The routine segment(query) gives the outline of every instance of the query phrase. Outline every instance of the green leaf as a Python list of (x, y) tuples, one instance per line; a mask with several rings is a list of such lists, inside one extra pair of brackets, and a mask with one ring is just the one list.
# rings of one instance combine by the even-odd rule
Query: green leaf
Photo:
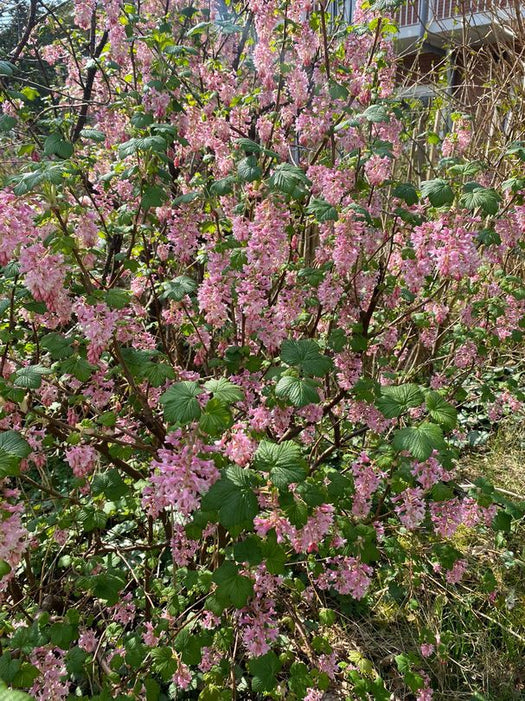
[(446, 204), (451, 204), (454, 200), (454, 193), (451, 187), (445, 180), (439, 178), (427, 181), (426, 181), (421, 184), (421, 192), (423, 197), (428, 197), (431, 204), (435, 207), (440, 207)]
[(105, 134), (101, 131), (94, 129), (89, 128), (85, 128), (79, 133), (82, 138), (91, 140), (97, 142), (103, 142), (106, 138)]
[(6, 688), (2, 688), (2, 682), (0, 682), (0, 701), (34, 701), (34, 697), (32, 697), (28, 694), (24, 692), (16, 690)]
[[(23, 688), (31, 687), (36, 678), (40, 676), (41, 672), (38, 668), (28, 662), (22, 662), (19, 669), (13, 678), (12, 683), (14, 687)], [(2, 693), (0, 690), (0, 698)], [(13, 692), (18, 694), (20, 692)]]
[(46, 335), (41, 339), (40, 344), (43, 348), (49, 352), (53, 360), (59, 360), (70, 357), (74, 352), (74, 351), (68, 340), (60, 333), (53, 332)]
[(250, 139), (242, 137), (242, 138), (236, 139), (236, 144), (244, 151), (246, 155), (260, 153), (263, 147), (258, 143)]
[(387, 122), (391, 120), (388, 113), (383, 105), (375, 104), (369, 106), (360, 116), (360, 117), (370, 122), (375, 123)]
[(149, 362), (144, 366), (143, 373), (144, 377), (148, 380), (152, 387), (159, 388), (169, 379), (175, 379), (175, 373), (172, 367), (166, 363), (154, 362)]
[(0, 60), (0, 76), (8, 77), (13, 75), (16, 70), (16, 66), (12, 63), (6, 60)]
[(86, 533), (91, 532), (95, 530), (99, 530), (104, 528), (107, 522), (108, 517), (105, 512), (97, 508), (90, 506), (86, 506), (77, 511), (77, 518), (78, 522)]
[(202, 499), (202, 506), (203, 510), (218, 511), (219, 523), (229, 530), (242, 527), (248, 528), (253, 525), (253, 519), (259, 511), (258, 502), (253, 490), (255, 482), (255, 477), (251, 470), (232, 465), (226, 468), (222, 474), (221, 479), (214, 483)]
[(57, 622), (52, 624), (49, 631), (51, 642), (56, 646), (65, 650), (69, 649), (73, 641), (78, 637), (77, 632), (77, 626), (67, 623)]
[(310, 182), (301, 168), (288, 163), (284, 163), (277, 166), (273, 172), (268, 182), (271, 189), (287, 194), (299, 199), (307, 193)]
[(164, 407), (164, 418), (170, 423), (179, 423), (186, 424), (198, 419), (201, 414), (201, 406), (196, 398), (202, 391), (197, 382), (189, 381), (184, 381), (175, 384), (162, 394), (159, 401)]
[(106, 573), (95, 575), (94, 580), (93, 594), (98, 598), (106, 601), (109, 606), (113, 606), (118, 602), (120, 593), (125, 586), (126, 582), (121, 577)]
[(277, 543), (276, 535), (274, 531), (271, 531), (268, 535), (266, 540), (262, 542), (262, 548), (263, 558), (268, 572), (275, 575), (284, 574), (285, 570), (285, 564), (288, 558), (285, 549)]
[(164, 283), (163, 287), (164, 291), (160, 299), (171, 299), (175, 301), (182, 301), (186, 295), (191, 295), (197, 288), (197, 284), (195, 280), (187, 276), (182, 275), (175, 278), (174, 280)]
[(436, 391), (428, 391), (425, 396), (426, 407), (432, 420), (441, 425), (445, 431), (452, 430), (457, 425), (457, 410)]
[(510, 514), (500, 509), (493, 519), (491, 525), (493, 530), (497, 531), (510, 532), (511, 530), (512, 518)]
[(112, 309), (123, 309), (129, 304), (130, 300), (130, 294), (127, 290), (120, 288), (113, 288), (106, 291), (104, 295), (105, 300), (107, 305)]
[(51, 370), (39, 365), (34, 365), (21, 368), (14, 373), (13, 381), (15, 386), (30, 389), (39, 389), (42, 383), (42, 376), (51, 373)]
[(322, 354), (318, 345), (313, 339), (302, 339), (300, 340), (285, 340), (282, 345), (280, 351), (280, 356), (282, 361), (291, 366), (298, 366), (307, 375), (317, 377), (323, 377), (332, 368), (333, 364), (331, 358)]
[(314, 217), (320, 223), (328, 221), (337, 221), (339, 216), (336, 208), (325, 200), (318, 198), (312, 198), (312, 199), (306, 210), (308, 214)]
[(141, 200), (141, 207), (146, 210), (152, 207), (160, 207), (167, 200), (168, 194), (165, 188), (155, 185), (150, 185), (144, 189)]
[(237, 542), (234, 546), (233, 551), (236, 562), (241, 563), (247, 562), (251, 565), (257, 565), (261, 563), (263, 559), (263, 555), (261, 539), (252, 534), (247, 536), (244, 540)]
[(409, 409), (417, 407), (421, 405), (424, 399), (421, 391), (415, 384), (405, 384), (397, 386), (387, 386), (381, 388), (381, 395), (377, 402), (377, 407), (383, 414), (387, 418), (395, 418), (400, 416)]
[(127, 494), (129, 490), (128, 487), (116, 469), (112, 469), (107, 472), (95, 476), (91, 484), (92, 495), (97, 496), (103, 493), (106, 497), (112, 501), (116, 501), (126, 494)]
[(0, 580), (5, 576), (10, 573), (12, 569), (8, 562), (4, 560), (0, 560)]
[(207, 403), (199, 419), (199, 425), (202, 431), (213, 436), (222, 433), (232, 425), (233, 419), (230, 411), (224, 404), (216, 398), (212, 398)]
[(90, 378), (92, 373), (96, 370), (96, 366), (91, 364), (83, 358), (77, 356), (69, 358), (60, 364), (60, 369), (63, 374), (68, 374), (72, 375), (81, 382), (87, 382)]
[(460, 205), (472, 211), (480, 208), (485, 214), (496, 215), (499, 209), (499, 204), (501, 200), (500, 196), (495, 190), (484, 187), (476, 183), (467, 183), (464, 187), (465, 192), (460, 199)]
[(306, 462), (302, 456), (300, 447), (295, 443), (291, 441), (285, 441), (279, 444), (273, 443), (269, 441), (263, 440), (259, 445), (254, 456), (254, 465), (257, 469), (268, 473), (273, 484), (282, 490), (287, 490), (291, 483), (300, 483), (306, 478), (307, 472), (307, 467)]
[(238, 568), (232, 561), (225, 561), (214, 573), (212, 579), (217, 585), (216, 597), (222, 602), (231, 604), (237, 608), (241, 608), (245, 606), (250, 598), (253, 594), (253, 581), (249, 578), (239, 574)]
[(402, 183), (395, 187), (393, 191), (394, 196), (405, 201), (408, 206), (414, 205), (419, 201), (419, 197), (417, 193), (416, 188), (410, 183)]
[(422, 461), (428, 459), (434, 450), (439, 450), (446, 447), (443, 437), (443, 433), (441, 427), (436, 424), (428, 423), (423, 423), (418, 426), (401, 429), (395, 432), (392, 444), (395, 450), (402, 451), (407, 451), (416, 459)]
[(25, 458), (31, 453), (31, 447), (19, 434), (14, 431), (8, 431), (0, 434), (0, 479), (9, 476), (17, 476), (20, 472), (20, 463), (21, 459)]
[(240, 179), (245, 182), (252, 182), (258, 180), (262, 175), (262, 171), (257, 162), (256, 158), (252, 155), (242, 159), (238, 164), (237, 171)]
[(210, 187), (210, 192), (215, 195), (220, 196), (225, 196), (232, 193), (235, 182), (234, 178), (228, 175), (228, 177), (214, 181)]
[(204, 386), (207, 391), (212, 393), (215, 399), (225, 405), (230, 405), (242, 400), (244, 397), (244, 391), (238, 386), (232, 383), (225, 378), (211, 379), (204, 383)]
[(0, 115), (0, 131), (4, 132), (8, 132), (15, 126), (17, 122), (16, 118), (6, 114)]
[(173, 649), (169, 647), (158, 647), (151, 650), (150, 654), (152, 659), (152, 669), (159, 674), (165, 682), (169, 681), (177, 669), (177, 663), (174, 654)]
[(67, 141), (59, 134), (52, 134), (46, 138), (44, 142), (44, 154), (49, 156), (51, 155), (55, 155), (63, 159), (70, 158), (74, 152), (74, 148), (72, 143)]
[(252, 690), (257, 693), (271, 692), (276, 687), (277, 683), (276, 676), (280, 670), (282, 665), (278, 657), (273, 651), (269, 651), (265, 655), (251, 659), (248, 663), (248, 667), (252, 678)]
[(288, 375), (284, 375), (279, 380), (275, 389), (276, 396), (282, 399), (286, 399), (292, 404), (297, 407), (303, 407), (313, 403), (314, 404), (319, 403), (320, 399), (317, 389), (317, 383), (309, 378), (304, 379)]
[(32, 450), (28, 442), (18, 433), (12, 430), (9, 430), (4, 432), (0, 433), (0, 449), (4, 450), (7, 453), (21, 459), (28, 457)]
[(149, 137), (133, 138), (122, 144), (118, 147), (119, 158), (123, 159), (140, 151), (150, 151), (158, 153), (162, 153), (166, 151), (167, 144), (166, 140), (160, 136), (147, 136)]
[(65, 658), (66, 666), (67, 669), (70, 674), (81, 675), (84, 671), (88, 653), (77, 646), (76, 646), (69, 649)]

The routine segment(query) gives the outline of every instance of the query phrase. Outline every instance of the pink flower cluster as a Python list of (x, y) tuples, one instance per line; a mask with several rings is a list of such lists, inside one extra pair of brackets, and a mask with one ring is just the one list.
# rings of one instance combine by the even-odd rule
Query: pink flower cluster
[[(24, 512), (24, 508), (21, 502), (12, 505), (11, 500), (20, 498), (18, 490), (7, 489), (4, 485), (3, 491), (0, 495), (0, 560), (7, 562), (13, 571), (20, 562), (28, 544), (28, 533), (22, 523), (21, 517)], [(0, 580), (0, 593), (6, 588), (9, 580), (13, 572), (3, 576)], [(1, 490), (2, 483), (0, 483)]]
[(69, 683), (67, 680), (67, 670), (65, 664), (65, 651), (58, 648), (37, 647), (32, 650), (30, 658), (31, 663), (40, 671), (40, 675), (36, 678), (30, 691), (32, 697), (38, 701), (58, 701), (67, 697), (69, 692)]
[(371, 567), (363, 563), (358, 559), (354, 557), (342, 556), (338, 556), (328, 559), (326, 564), (331, 566), (333, 569), (326, 567), (324, 572), (317, 576), (316, 582), (320, 589), (325, 590), (333, 588), (339, 593), (345, 595), (350, 595), (356, 599), (360, 599), (364, 597), (370, 585), (373, 571)]
[(88, 305), (83, 300), (79, 299), (75, 305), (74, 310), (81, 328), (89, 343), (87, 354), (88, 361), (94, 364), (99, 362), (101, 354), (107, 347), (113, 335), (117, 321), (120, 319), (121, 313), (117, 310), (110, 310), (104, 303), (98, 303), (95, 305)]
[(93, 472), (97, 463), (97, 451), (93, 446), (87, 445), (78, 445), (70, 448), (65, 451), (66, 460), (72, 469), (75, 476), (79, 478), (85, 477)]
[(152, 472), (149, 485), (143, 491), (143, 506), (152, 517), (156, 518), (163, 509), (171, 507), (186, 517), (199, 508), (201, 498), (219, 478), (219, 472), (212, 459), (204, 459), (201, 455), (216, 451), (215, 448), (204, 444), (198, 437), (183, 432), (179, 429), (168, 435), (165, 442), (168, 447), (158, 450), (158, 458), (151, 462)]

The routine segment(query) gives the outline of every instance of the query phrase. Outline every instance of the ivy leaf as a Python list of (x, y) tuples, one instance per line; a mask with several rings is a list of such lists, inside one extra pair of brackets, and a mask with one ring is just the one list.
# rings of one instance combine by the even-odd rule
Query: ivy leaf
[(421, 188), (422, 197), (428, 197), (428, 198), (433, 207), (440, 207), (447, 204), (451, 204), (454, 199), (454, 193), (451, 187), (445, 180), (439, 178), (437, 179), (429, 180), (422, 183)]
[(381, 396), (377, 401), (377, 407), (383, 414), (387, 418), (396, 418), (405, 413), (408, 409), (418, 407), (423, 401), (423, 395), (420, 389), (415, 385), (410, 383), (397, 386), (386, 386), (381, 389)]
[(253, 519), (259, 511), (258, 502), (253, 490), (255, 482), (255, 474), (250, 470), (233, 465), (226, 468), (223, 472), (220, 480), (216, 481), (202, 499), (202, 510), (218, 511), (219, 523), (229, 530), (242, 527), (248, 528), (253, 525)]
[(233, 424), (233, 419), (231, 413), (225, 405), (216, 398), (212, 398), (207, 403), (204, 410), (201, 415), (199, 421), (199, 425), (202, 430), (209, 435), (217, 435), (228, 429)]
[(248, 600), (253, 595), (253, 583), (251, 579), (239, 574), (238, 567), (231, 561), (225, 561), (213, 574), (212, 580), (218, 585), (216, 595), (219, 601), (232, 604), (236, 608), (241, 608), (245, 606)]
[(320, 223), (328, 221), (337, 221), (339, 217), (337, 209), (325, 200), (317, 198), (313, 198), (308, 206), (306, 210), (308, 214), (313, 216)]
[(392, 444), (395, 450), (402, 451), (407, 451), (416, 459), (422, 461), (428, 459), (434, 450), (438, 450), (442, 449), (446, 446), (441, 427), (436, 424), (426, 422), (417, 426), (401, 429), (395, 432)]
[(276, 687), (277, 683), (276, 675), (280, 670), (282, 665), (278, 657), (273, 651), (269, 651), (265, 655), (254, 658), (248, 661), (248, 666), (252, 679), (252, 688), (254, 692), (258, 693), (270, 692)]
[(476, 183), (467, 183), (464, 187), (465, 192), (460, 199), (460, 205), (470, 210), (481, 209), (485, 214), (496, 215), (499, 209), (499, 205), (501, 198), (499, 194), (494, 189), (486, 188)]
[(277, 397), (289, 400), (290, 403), (297, 407), (303, 407), (313, 403), (318, 403), (320, 399), (317, 389), (316, 383), (310, 378), (303, 379), (288, 375), (281, 377), (276, 386), (275, 392)]
[(291, 366), (298, 366), (306, 375), (318, 377), (323, 377), (332, 368), (333, 364), (331, 358), (322, 354), (318, 345), (313, 339), (302, 339), (300, 340), (285, 340), (281, 346), (280, 355), (282, 361)]
[(164, 418), (170, 423), (179, 423), (186, 424), (198, 419), (201, 414), (201, 406), (196, 398), (202, 391), (197, 382), (189, 381), (184, 381), (175, 384), (162, 394), (159, 401), (164, 407)]
[(215, 399), (225, 405), (230, 405), (236, 402), (241, 401), (244, 397), (244, 392), (242, 389), (225, 378), (208, 380), (204, 385), (206, 390), (212, 393)]
[(256, 158), (252, 155), (241, 160), (238, 164), (237, 172), (240, 179), (245, 182), (252, 182), (259, 179), (262, 175), (262, 171), (257, 162)]
[(42, 376), (51, 373), (51, 370), (39, 365), (34, 365), (21, 368), (15, 372), (13, 381), (15, 386), (30, 389), (39, 389), (42, 383)]
[(286, 490), (291, 483), (300, 483), (306, 478), (307, 472), (306, 462), (303, 457), (299, 446), (292, 441), (285, 441), (279, 444), (264, 440), (259, 445), (254, 456), (254, 466), (261, 471), (268, 472), (271, 480), (275, 486), (282, 490)]
[(437, 391), (430, 391), (426, 393), (425, 398), (426, 406), (430, 416), (435, 422), (442, 426), (445, 431), (451, 430), (456, 426), (457, 420), (457, 411), (454, 406), (447, 402)]

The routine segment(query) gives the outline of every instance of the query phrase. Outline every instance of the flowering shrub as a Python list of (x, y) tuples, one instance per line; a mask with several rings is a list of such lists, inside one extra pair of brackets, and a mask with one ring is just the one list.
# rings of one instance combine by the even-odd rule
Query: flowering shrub
[[(36, 698), (203, 699), (257, 698), (320, 699), (327, 688), (345, 689), (349, 698), (387, 699), (400, 682), (419, 700), (432, 698), (432, 655), (445, 649), (437, 636), (417, 631), (413, 649), (399, 651), (384, 678), (351, 658), (333, 633), (345, 620), (367, 615), (378, 592), (395, 602), (424, 590), (429, 576), (446, 592), (470, 572), (456, 539), (458, 532), (507, 532), (523, 512), (482, 480), (467, 493), (456, 484), (457, 458), (466, 438), (458, 419), (457, 405), (478, 401), (505, 411), (521, 412), (523, 393), (510, 382), (496, 391), (483, 383), (483, 369), (504, 353), (513, 358), (522, 339), (525, 298), (517, 270), (525, 220), (518, 145), (502, 156), (498, 174), (468, 160), (468, 122), (464, 118), (443, 141), (443, 156), (430, 180), (410, 183), (406, 144), (410, 116), (396, 99), (392, 20), (364, 2), (350, 25), (332, 21), (325, 4), (291, 0), (129, 2), (103, 0), (97, 4), (77, 1), (71, 21), (50, 11), (46, 23), (57, 40), (41, 47), (37, 28), (24, 52), (41, 60), (45, 87), (26, 87), (15, 63), (1, 62), (3, 151), (18, 153), (17, 172), (4, 173), (0, 215), (1, 296), (0, 595), (3, 604), (0, 679)], [(482, 591), (486, 599), (498, 589), (495, 581)]]

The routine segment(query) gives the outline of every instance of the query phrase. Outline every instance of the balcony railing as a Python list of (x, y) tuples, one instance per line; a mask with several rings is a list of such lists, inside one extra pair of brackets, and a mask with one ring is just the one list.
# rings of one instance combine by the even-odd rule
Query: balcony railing
[(419, 24), (422, 13), (422, 9), (423, 3), (429, 2), (428, 15), (429, 19), (438, 20), (444, 20), (464, 16), (469, 16), (478, 13), (488, 13), (496, 9), (502, 9), (510, 5), (511, 0), (411, 0), (399, 10), (397, 16), (398, 27), (407, 27)]

